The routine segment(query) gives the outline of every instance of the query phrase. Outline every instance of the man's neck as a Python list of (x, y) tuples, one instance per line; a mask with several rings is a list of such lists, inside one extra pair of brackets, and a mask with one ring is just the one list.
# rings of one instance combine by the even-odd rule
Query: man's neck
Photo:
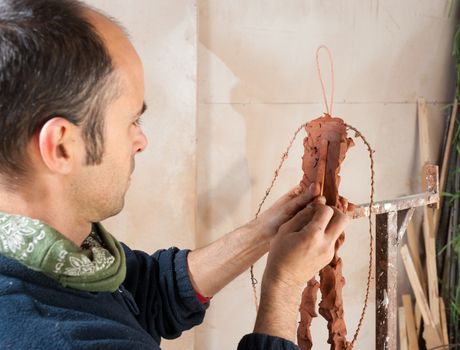
[(39, 220), (52, 227), (77, 245), (80, 246), (86, 237), (90, 234), (92, 223), (81, 219), (76, 215), (75, 210), (65, 201), (57, 199), (53, 199), (45, 193), (39, 191), (35, 188), (33, 192), (28, 193), (27, 191), (15, 192), (5, 191), (0, 188), (0, 212), (11, 214), (24, 216)]

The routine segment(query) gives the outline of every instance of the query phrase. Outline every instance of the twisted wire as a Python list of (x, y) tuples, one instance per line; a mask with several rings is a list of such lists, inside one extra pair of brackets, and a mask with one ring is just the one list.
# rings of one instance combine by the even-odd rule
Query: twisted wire
[[(278, 178), (281, 169), (288, 157), (290, 151), (300, 131), (307, 126), (307, 123), (298, 127), (290, 141), (290, 142), (284, 153), (282, 154), (280, 162), (277, 168), (274, 173), (274, 175), (270, 184), (265, 193), (265, 194), (258, 207), (258, 209), (255, 215), (255, 219), (257, 219), (265, 202), (274, 186), (275, 183)], [(254, 303), (257, 311), (259, 306), (257, 294), (257, 290), (256, 286), (258, 282), (254, 275), (254, 265), (251, 265), (250, 269), (250, 273), (252, 286)]]
[(373, 154), (374, 152), (365, 137), (357, 129), (352, 126), (345, 124), (347, 128), (354, 131), (357, 137), (361, 138), (368, 150), (370, 158), (371, 184), (371, 189), (369, 207), (369, 214), (368, 218), (369, 226), (369, 262), (368, 269), (367, 284), (365, 296), (364, 303), (358, 323), (356, 330), (352, 339), (351, 343), (348, 343), (346, 349), (349, 350), (353, 349), (363, 324), (368, 305), (370, 292), (370, 288), (372, 275), (373, 251), (373, 241), (372, 228), (373, 226), (372, 211), (374, 203), (375, 187), (375, 171), (374, 166), (375, 166)]

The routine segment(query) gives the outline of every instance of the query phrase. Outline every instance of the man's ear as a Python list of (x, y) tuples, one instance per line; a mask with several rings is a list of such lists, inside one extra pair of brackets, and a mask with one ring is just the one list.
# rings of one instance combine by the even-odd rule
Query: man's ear
[(51, 119), (43, 126), (38, 135), (38, 146), (41, 157), (45, 165), (54, 173), (66, 174), (70, 173), (74, 164), (78, 157), (78, 127), (73, 124), (64, 118), (60, 117), (55, 117)]

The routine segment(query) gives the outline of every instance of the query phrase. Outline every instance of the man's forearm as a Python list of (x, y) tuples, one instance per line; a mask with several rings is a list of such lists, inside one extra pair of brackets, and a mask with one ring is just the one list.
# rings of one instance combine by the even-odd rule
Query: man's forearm
[(247, 269), (268, 251), (271, 239), (276, 236), (281, 226), (290, 220), (302, 210), (319, 194), (319, 187), (314, 184), (308, 190), (299, 192), (299, 188), (295, 188), (282, 197), (267, 210), (259, 214), (258, 218), (205, 247), (190, 252), (188, 256), (189, 271), (193, 286), (203, 296), (213, 296), (235, 278)]
[(190, 275), (194, 288), (201, 294), (208, 297), (213, 296), (234, 279), (248, 268), (268, 251), (269, 245), (269, 240), (268, 236), (263, 234), (255, 225), (248, 224), (229, 233), (218, 240), (204, 247), (195, 250), (189, 253), (188, 258), (188, 263)]
[(297, 325), (297, 318), (301, 296), (301, 291), (298, 287), (281, 283), (279, 281), (269, 282), (264, 279), (262, 286), (261, 300), (254, 329), (254, 333), (261, 333), (279, 337), (295, 342)]

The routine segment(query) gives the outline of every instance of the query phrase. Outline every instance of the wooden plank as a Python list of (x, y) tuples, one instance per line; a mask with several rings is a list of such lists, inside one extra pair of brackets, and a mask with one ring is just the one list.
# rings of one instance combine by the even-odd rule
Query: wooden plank
[(449, 345), (448, 328), (445, 304), (443, 299), (441, 296), (440, 301), (441, 323), (442, 333), (442, 339), (444, 344), (442, 345)]
[(450, 156), (452, 148), (452, 143), (455, 131), (456, 120), (458, 108), (458, 103), (457, 99), (455, 99), (450, 119), (448, 134), (446, 142), (446, 148), (444, 153), (442, 162), (441, 167), (440, 186), (440, 190), (442, 193), (445, 189), (447, 178), (448, 168)]
[(423, 291), (421, 284), (419, 280), (411, 257), (408, 248), (406, 244), (401, 247), (401, 256), (413, 291), (417, 301), (417, 304), (421, 312), (425, 327), (425, 331), (424, 334), (426, 342), (434, 346), (441, 346), (442, 344), (441, 338), (435, 326), (434, 322), (429, 306), (428, 301)]
[[(431, 158), (430, 149), (432, 148), (430, 144), (429, 129), (429, 117), (427, 105), (425, 99), (419, 98), (417, 101), (418, 111), (417, 116), (418, 120), (419, 132), (419, 150), (420, 162), (422, 166), (422, 183), (422, 190), (425, 191), (428, 186), (428, 180), (425, 174), (425, 165), (435, 162)], [(424, 215), (426, 215), (428, 222), (428, 226), (430, 229), (430, 234), (434, 235), (433, 226), (433, 212), (426, 210)]]
[(414, 314), (415, 322), (417, 333), (417, 337), (419, 337), (421, 332), (422, 318), (421, 312), (417, 302), (416, 300), (414, 307)]
[(398, 251), (396, 248), (398, 245), (397, 212), (390, 212), (376, 215), (376, 350), (396, 349), (398, 336), (397, 317), (398, 310), (397, 299), (397, 265)]
[(436, 255), (435, 238), (432, 234), (430, 230), (428, 219), (427, 207), (423, 207), (423, 230), (425, 246), (426, 263), (429, 304), (433, 320), (433, 326), (440, 330), (440, 321), (439, 298), (438, 283), (437, 268)]
[(427, 349), (442, 349), (443, 347), (443, 343), (438, 332), (436, 328), (431, 325), (424, 325), (423, 337), (425, 341), (426, 345), (425, 343)]
[(419, 139), (420, 161), (422, 166), (430, 162), (429, 126), (428, 125), (428, 110), (426, 102), (424, 98), (417, 98), (417, 112), (419, 131)]
[(408, 340), (407, 336), (406, 323), (405, 312), (404, 307), (399, 307), (398, 309), (398, 313), (399, 333), (399, 342), (400, 346), (399, 349), (402, 350), (408, 350)]
[(421, 313), (420, 308), (417, 303), (418, 302), (415, 302), (414, 309), (414, 313), (415, 321), (416, 325), (417, 335), (419, 338), (421, 335), (422, 325), (423, 319)]
[[(411, 221), (412, 218), (415, 211), (415, 208), (411, 208), (404, 211), (399, 211), (397, 216), (401, 215), (402, 216), (402, 220), (400, 220), (401, 222), (398, 228), (398, 242), (401, 242), (407, 230), (408, 225)], [(399, 222), (399, 218), (398, 216), (398, 220)]]
[(407, 335), (408, 337), (408, 350), (419, 350), (418, 343), (418, 339), (413, 307), (412, 306), (411, 296), (408, 294), (404, 294), (402, 297), (403, 304), (405, 315)]
[(424, 271), (422, 267), (420, 256), (421, 256), (419, 246), (419, 242), (421, 239), (420, 234), (417, 234), (414, 223), (412, 221), (408, 223), (407, 232), (407, 240), (409, 248), (414, 264), (418, 277), (422, 285), (422, 287), (425, 293), (427, 292), (427, 287), (426, 276)]
[(406, 244), (401, 249), (401, 255), (409, 280), (415, 296), (417, 301), (417, 306), (419, 307), (424, 323), (424, 331), (423, 335), (428, 347), (442, 346), (441, 336), (439, 332), (434, 323), (429, 306), (428, 301), (424, 293), (420, 282), (417, 276), (413, 262)]
[(424, 293), (420, 282), (417, 275), (413, 261), (406, 244), (401, 247), (401, 256), (413, 291), (424, 322), (427, 324), (434, 324), (432, 319), (430, 310), (428, 302)]
[[(440, 339), (442, 335), (439, 304), (439, 297), (436, 256), (435, 235), (433, 224), (434, 219), (432, 211), (425, 206), (423, 209), (423, 231), (425, 247), (427, 278), (429, 305), (433, 322), (426, 326), (424, 332), (427, 336), (427, 347), (436, 344), (436, 341), (431, 342), (431, 337), (436, 336), (432, 334), (438, 333)], [(428, 114), (428, 110), (426, 102), (423, 98), (417, 100), (418, 106), (419, 141), (420, 155), (420, 160), (423, 166), (431, 162)], [(422, 188), (427, 188), (427, 177), (422, 173)], [(434, 330), (430, 330), (430, 326), (434, 328)]]

